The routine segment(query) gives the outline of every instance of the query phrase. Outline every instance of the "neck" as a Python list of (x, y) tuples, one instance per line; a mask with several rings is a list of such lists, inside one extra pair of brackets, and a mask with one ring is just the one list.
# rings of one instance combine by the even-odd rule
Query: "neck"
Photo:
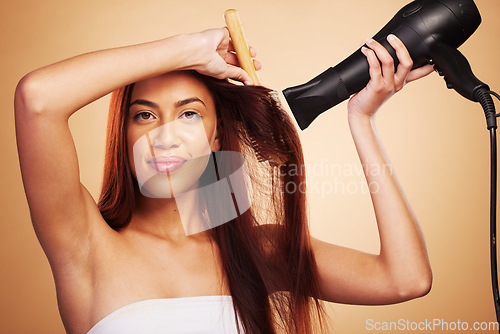
[(133, 229), (153, 234), (161, 237), (174, 238), (185, 238), (192, 234), (203, 231), (199, 228), (201, 225), (202, 217), (197, 202), (196, 192), (189, 192), (172, 198), (153, 198), (147, 197), (139, 193), (136, 196), (136, 205), (130, 225)]

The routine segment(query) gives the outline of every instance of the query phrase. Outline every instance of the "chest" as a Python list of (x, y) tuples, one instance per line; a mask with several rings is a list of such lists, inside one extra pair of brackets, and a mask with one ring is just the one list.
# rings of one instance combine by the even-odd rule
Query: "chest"
[(225, 282), (218, 249), (210, 243), (198, 243), (177, 245), (166, 243), (157, 242), (145, 245), (141, 244), (130, 246), (118, 254), (114, 254), (108, 261), (105, 270), (100, 270), (100, 276), (97, 281), (104, 286), (107, 291), (119, 290), (123, 294), (153, 298), (171, 298), (201, 295), (220, 294), (225, 291)]
[(110, 313), (126, 305), (151, 299), (219, 295), (229, 295), (229, 289), (222, 268), (218, 248), (209, 242), (201, 242), (178, 244), (145, 240), (133, 243), (111, 240), (104, 242), (96, 242), (92, 250), (85, 270), (59, 271), (57, 282), (59, 305), (62, 318), (69, 333), (82, 333)]

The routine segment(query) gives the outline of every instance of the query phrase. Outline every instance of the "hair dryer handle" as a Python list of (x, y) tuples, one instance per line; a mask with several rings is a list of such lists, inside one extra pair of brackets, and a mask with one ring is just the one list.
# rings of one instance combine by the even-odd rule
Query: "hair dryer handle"
[(444, 43), (436, 42), (431, 46), (429, 54), (431, 60), (435, 65), (439, 75), (444, 76), (448, 88), (453, 88), (461, 95), (470, 100), (475, 102), (479, 102), (476, 92), (481, 88), (489, 91), (489, 87), (478, 79), (473, 73), (469, 63), (463, 54), (456, 49)]

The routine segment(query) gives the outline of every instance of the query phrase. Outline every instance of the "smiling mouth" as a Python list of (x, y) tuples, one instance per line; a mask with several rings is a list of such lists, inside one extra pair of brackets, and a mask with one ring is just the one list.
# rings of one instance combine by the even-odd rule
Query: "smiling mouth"
[(187, 160), (179, 157), (170, 156), (168, 157), (154, 157), (147, 161), (148, 165), (152, 167), (157, 173), (162, 174), (170, 174), (181, 168), (185, 164)]

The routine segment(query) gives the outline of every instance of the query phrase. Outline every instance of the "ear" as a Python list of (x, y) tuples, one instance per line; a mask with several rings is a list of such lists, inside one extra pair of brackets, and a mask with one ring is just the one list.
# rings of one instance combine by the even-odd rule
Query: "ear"
[(212, 145), (211, 146), (211, 151), (214, 152), (218, 151), (221, 149), (222, 135), (222, 127), (220, 122), (218, 122), (216, 132), (216, 136), (214, 141)]
[(221, 148), (220, 142), (217, 136), (216, 138), (211, 146), (211, 151), (214, 152), (219, 151)]

